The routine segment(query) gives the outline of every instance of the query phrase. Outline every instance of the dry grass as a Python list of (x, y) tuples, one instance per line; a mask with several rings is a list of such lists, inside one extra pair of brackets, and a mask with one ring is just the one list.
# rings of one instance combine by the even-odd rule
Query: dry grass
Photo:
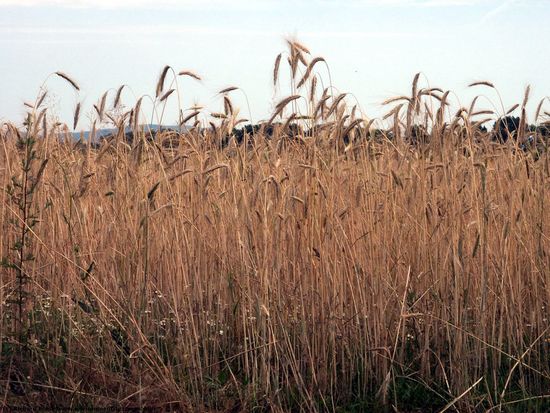
[[(517, 144), (495, 145), (478, 133), (473, 119), (464, 121), (464, 110), (444, 126), (445, 95), (432, 114), (416, 77), (412, 96), (392, 112), (394, 139), (355, 139), (345, 148), (334, 138), (362, 123), (339, 108), (345, 95), (330, 96), (315, 114), (329, 126), (319, 126), (315, 135), (286, 143), (283, 135), (258, 140), (254, 147), (232, 145), (221, 150), (215, 140), (230, 124), (233, 110), (228, 110), (214, 132), (181, 134), (170, 148), (162, 147), (162, 133), (153, 142), (136, 138), (130, 146), (119, 138), (95, 148), (60, 140), (54, 127), (32, 146), (37, 158), (26, 174), (37, 183), (30, 197), (27, 219), (19, 213), (17, 198), (4, 191), (0, 197), (0, 255), (14, 261), (24, 250), (34, 256), (2, 269), (0, 300), (2, 354), (0, 382), (5, 405), (144, 407), (201, 411), (362, 411), (386, 407), (405, 412), (415, 407), (461, 411), (542, 411), (547, 408), (550, 379), (550, 208), (550, 160), (547, 152), (534, 154), (517, 150)], [(0, 139), (0, 186), (8, 188), (13, 177), (25, 177), (20, 165), (29, 155), (12, 127), (4, 127)], [(301, 63), (310, 80), (313, 65), (299, 62), (310, 52), (298, 43), (290, 43), (290, 69), (298, 78)], [(401, 138), (425, 121), (429, 128), (429, 143), (414, 149)], [(24, 319), (18, 321), (14, 306), (18, 269), (25, 277)], [(294, 92), (277, 107), (275, 116), (296, 99)], [(167, 70), (163, 70), (156, 96), (163, 96)], [(141, 101), (137, 101), (133, 123), (138, 125)], [(25, 246), (14, 247), (27, 227)], [(406, 108), (404, 125), (399, 107)]]

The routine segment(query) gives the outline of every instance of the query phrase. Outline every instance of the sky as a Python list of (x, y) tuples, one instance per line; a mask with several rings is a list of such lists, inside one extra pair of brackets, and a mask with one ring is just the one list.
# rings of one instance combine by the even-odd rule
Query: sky
[[(390, 97), (410, 93), (413, 76), (421, 71), (420, 87), (439, 87), (454, 92), (451, 96), (457, 106), (468, 106), (474, 94), (485, 93), (479, 104), (491, 109), (501, 107), (498, 94), (486, 88), (468, 88), (468, 84), (482, 79), (495, 83), (506, 108), (522, 100), (525, 87), (531, 84), (531, 114), (541, 98), (550, 95), (550, 55), (547, 42), (550, 37), (550, 0), (198, 0), (0, 0), (0, 121), (22, 122), (25, 109), (23, 102), (34, 101), (42, 86), (47, 88), (51, 116), (70, 124), (75, 103), (82, 102), (82, 116), (78, 129), (88, 129), (92, 119), (92, 106), (109, 89), (111, 100), (117, 88), (124, 83), (123, 102), (129, 108), (143, 95), (154, 96), (157, 79), (164, 65), (171, 65), (176, 72), (190, 70), (200, 75), (202, 82), (186, 77), (178, 77), (181, 107), (185, 109), (197, 103), (214, 112), (222, 111), (223, 103), (218, 91), (231, 85), (241, 88), (231, 94), (243, 117), (256, 121), (268, 118), (276, 103), (291, 92), (284, 79), (278, 88), (273, 88), (272, 77), (275, 56), (286, 49), (285, 37), (294, 37), (309, 48), (312, 55), (326, 58), (335, 92), (350, 92), (348, 102), (359, 103), (366, 117), (379, 117), (388, 110), (380, 103)], [(178, 109), (177, 97), (175, 93), (169, 98), (162, 122), (173, 125)], [(79, 83), (81, 91), (76, 93), (60, 78), (48, 75), (56, 71), (66, 72)], [(320, 64), (317, 69), (324, 85), (329, 83), (328, 70)], [(146, 97), (143, 105), (151, 105)]]

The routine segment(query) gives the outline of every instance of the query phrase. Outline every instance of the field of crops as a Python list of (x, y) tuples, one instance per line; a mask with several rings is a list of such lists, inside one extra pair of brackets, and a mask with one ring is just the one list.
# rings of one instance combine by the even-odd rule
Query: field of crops
[[(5, 123), (0, 130), (0, 338), (0, 406), (35, 408), (136, 408), (166, 411), (229, 412), (252, 411), (369, 411), (542, 412), (550, 410), (550, 166), (547, 101), (540, 102), (534, 115), (526, 112), (529, 89), (516, 107), (486, 110), (474, 100), (469, 107), (455, 109), (447, 91), (421, 88), (416, 75), (410, 95), (387, 100), (388, 116), (371, 121), (347, 96), (321, 88), (316, 68), (326, 63), (292, 40), (287, 51), (275, 60), (274, 83), (283, 69), (291, 73), (291, 91), (280, 99), (271, 119), (248, 129), (230, 100), (234, 87), (223, 90), (224, 112), (206, 114), (198, 107), (181, 109), (180, 121), (186, 132), (169, 130), (146, 133), (140, 99), (125, 111), (120, 111), (122, 87), (109, 105), (106, 93), (95, 106), (97, 127), (110, 123), (121, 131), (103, 139), (73, 140), (66, 125), (50, 122), (41, 89), (36, 102), (29, 105), (24, 129)], [(159, 78), (155, 97), (158, 110), (179, 92), (170, 78), (177, 73), (167, 66)], [(64, 73), (57, 72), (77, 91), (79, 84)], [(471, 85), (482, 90), (494, 88), (486, 81)], [(200, 77), (184, 70), (180, 76)], [(71, 123), (78, 124), (80, 108)]]

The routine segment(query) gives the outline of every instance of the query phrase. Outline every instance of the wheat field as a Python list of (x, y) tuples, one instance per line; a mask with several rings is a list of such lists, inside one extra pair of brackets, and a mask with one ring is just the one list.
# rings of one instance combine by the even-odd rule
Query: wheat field
[[(187, 133), (159, 132), (151, 139), (140, 125), (140, 99), (118, 118), (108, 111), (105, 93), (96, 106), (97, 122), (133, 127), (132, 142), (121, 133), (97, 142), (72, 140), (65, 125), (49, 122), (41, 93), (29, 109), (24, 131), (6, 123), (0, 131), (0, 267), (1, 407), (9, 408), (97, 408), (166, 411), (229, 412), (252, 411), (356, 412), (367, 411), (542, 412), (550, 410), (550, 162), (547, 137), (534, 133), (535, 144), (525, 150), (529, 121), (542, 126), (549, 116), (542, 101), (530, 119), (526, 110), (530, 90), (512, 110), (520, 111), (520, 126), (514, 139), (497, 143), (481, 124), (507, 114), (481, 109), (476, 102), (451, 114), (448, 91), (421, 88), (416, 75), (411, 95), (389, 99), (386, 119), (369, 121), (343, 96), (321, 91), (315, 69), (324, 63), (298, 42), (289, 41), (289, 50), (275, 60), (274, 81), (287, 69), (292, 87), (266, 124), (278, 126), (272, 130), (260, 129), (252, 143), (222, 142), (241, 120), (227, 90), (223, 91), (224, 110), (201, 122), (198, 108), (188, 108), (180, 119), (195, 125)], [(174, 94), (174, 87), (166, 88), (172, 69), (165, 67), (155, 91), (159, 108)], [(59, 71), (70, 87), (78, 89), (78, 83)], [(494, 88), (487, 81), (471, 87)], [(120, 105), (120, 88), (112, 107)], [(200, 77), (189, 71), (180, 76)], [(374, 127), (384, 120), (388, 128)]]

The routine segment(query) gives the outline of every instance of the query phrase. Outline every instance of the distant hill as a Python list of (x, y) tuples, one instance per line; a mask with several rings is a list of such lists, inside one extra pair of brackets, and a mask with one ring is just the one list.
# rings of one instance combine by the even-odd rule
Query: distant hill
[[(189, 127), (185, 125), (181, 127), (177, 125), (165, 125), (152, 124), (148, 125), (140, 125), (140, 127), (147, 131), (148, 130), (157, 132), (163, 130), (170, 130), (179, 132), (183, 132), (189, 130)], [(103, 128), (95, 130), (95, 135), (96, 139), (116, 134), (118, 128)], [(85, 141), (89, 139), (92, 132), (90, 131), (82, 131), (78, 132), (73, 132), (72, 135), (75, 140), (81, 139), (81, 138)], [(125, 133), (133, 130), (128, 125), (125, 129)]]

